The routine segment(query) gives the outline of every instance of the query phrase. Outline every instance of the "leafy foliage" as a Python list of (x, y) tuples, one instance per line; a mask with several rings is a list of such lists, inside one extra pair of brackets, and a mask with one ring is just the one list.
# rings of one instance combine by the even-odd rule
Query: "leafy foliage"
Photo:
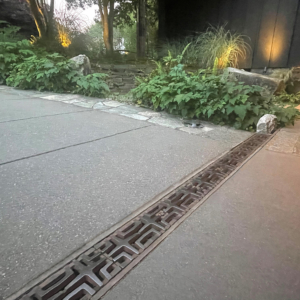
[(283, 102), (296, 103), (300, 103), (300, 92), (299, 92), (296, 94), (289, 94), (285, 91), (280, 94), (281, 95), (276, 96), (276, 98), (275, 100), (279, 102)]
[(99, 97), (109, 93), (109, 89), (107, 85), (104, 80), (105, 79), (107, 75), (105, 74), (99, 73), (96, 73), (85, 76), (75, 78), (74, 82), (76, 83), (76, 87), (74, 90), (75, 93), (82, 94), (88, 96), (95, 97)]
[(67, 91), (90, 96), (102, 96), (109, 92), (108, 87), (104, 81), (106, 74), (93, 74), (85, 76), (79, 75), (77, 71), (73, 69), (72, 62), (66, 59), (62, 56), (56, 53), (55, 53), (40, 57), (33, 55), (29, 58), (25, 58), (23, 62), (19, 64), (17, 64), (7, 79), (7, 84), (16, 87), (23, 89), (36, 89), (40, 91), (46, 90), (50, 91), (59, 92)]
[(221, 125), (228, 124), (240, 129), (253, 130), (255, 127), (260, 117), (267, 113), (271, 113), (275, 114), (282, 125), (293, 122), (299, 112), (293, 108), (286, 109), (283, 107), (272, 103), (271, 99), (267, 99), (261, 96), (261, 87), (244, 85), (242, 82), (231, 82), (227, 80), (227, 74), (219, 75), (215, 75), (201, 70), (196, 73), (187, 73), (182, 63), (183, 53), (174, 60), (171, 55), (164, 59), (165, 64), (158, 64), (157, 70), (144, 80), (139, 78), (139, 86), (132, 91), (136, 101), (139, 101), (156, 109), (166, 110), (171, 113), (178, 114), (186, 118), (191, 118), (196, 117), (210, 120)]
[(73, 77), (76, 76), (76, 71), (73, 70), (69, 62), (62, 56), (56, 53), (52, 54), (48, 54), (44, 56), (40, 57), (36, 55), (32, 55), (29, 57), (24, 59), (22, 63), (17, 64), (7, 79), (7, 84), (16, 87), (23, 89), (36, 89), (40, 91), (45, 90), (59, 92), (71, 89), (69, 84)]
[[(0, 29), (0, 83), (5, 83), (6, 78), (13, 69), (16, 64), (22, 62), (26, 58), (34, 54), (32, 46), (28, 40), (24, 40), (20, 41), (20, 37), (17, 34), (20, 28), (15, 26), (8, 26)], [(5, 23), (4, 21), (0, 23)]]
[(74, 68), (74, 63), (58, 53), (54, 53), (50, 54), (43, 49), (35, 47), (27, 40), (18, 41), (14, 38), (14, 34), (18, 31), (18, 28), (7, 27), (0, 30), (0, 79), (8, 85), (25, 89), (36, 89), (41, 91), (45, 90), (57, 92), (62, 92), (66, 91), (78, 93), (90, 96), (102, 96), (110, 91), (104, 80), (106, 76), (105, 74), (93, 74), (86, 76), (80, 75)]

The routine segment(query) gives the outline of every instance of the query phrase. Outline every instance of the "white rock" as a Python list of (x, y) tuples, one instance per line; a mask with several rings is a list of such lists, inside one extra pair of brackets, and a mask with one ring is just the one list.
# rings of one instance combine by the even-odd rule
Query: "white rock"
[(85, 76), (86, 75), (91, 74), (91, 66), (89, 58), (85, 55), (79, 55), (77, 56), (70, 59), (70, 60), (74, 62), (74, 69), (78, 70), (79, 73)]
[(276, 129), (277, 122), (277, 118), (275, 115), (269, 114), (267, 114), (260, 118), (260, 119), (257, 124), (257, 133), (270, 134)]

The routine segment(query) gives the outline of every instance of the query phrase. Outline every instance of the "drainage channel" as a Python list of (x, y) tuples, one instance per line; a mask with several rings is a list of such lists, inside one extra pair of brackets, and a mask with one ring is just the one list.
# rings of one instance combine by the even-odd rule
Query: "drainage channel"
[(23, 300), (94, 300), (99, 299), (147, 255), (188, 216), (227, 178), (240, 166), (259, 148), (273, 136), (260, 134), (254, 135), (205, 168), (134, 218), (126, 224), (95, 244), (88, 250), (72, 259), (56, 272), (34, 286), (29, 288), (21, 294), (17, 293), (8, 299)]

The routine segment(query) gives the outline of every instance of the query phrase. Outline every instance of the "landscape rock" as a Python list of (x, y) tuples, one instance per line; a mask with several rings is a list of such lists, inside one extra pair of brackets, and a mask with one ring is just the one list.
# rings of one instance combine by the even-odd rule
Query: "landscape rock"
[(298, 94), (296, 93), (300, 92), (300, 67), (294, 67), (287, 73), (284, 79), (286, 86), (286, 91), (290, 94)]
[(231, 67), (226, 69), (229, 71), (229, 80), (232, 80), (240, 82), (244, 82), (244, 84), (252, 86), (252, 85), (256, 85), (260, 86), (264, 88), (264, 92), (263, 95), (268, 96), (274, 95), (279, 93), (285, 89), (285, 84), (283, 79), (272, 78), (268, 76), (263, 75), (233, 68), (232, 69)]
[(267, 114), (260, 118), (260, 119), (257, 124), (257, 133), (267, 134), (271, 134), (276, 128), (277, 124), (277, 118), (275, 115), (269, 114)]
[(89, 58), (85, 55), (79, 55), (77, 56), (70, 59), (70, 60), (74, 62), (74, 69), (76, 69), (80, 74), (85, 76), (89, 74), (91, 74), (91, 66)]
[(265, 75), (266, 75), (273, 78), (282, 79), (284, 80), (287, 74), (290, 70), (289, 68), (270, 68), (268, 69), (267, 70), (267, 71)]

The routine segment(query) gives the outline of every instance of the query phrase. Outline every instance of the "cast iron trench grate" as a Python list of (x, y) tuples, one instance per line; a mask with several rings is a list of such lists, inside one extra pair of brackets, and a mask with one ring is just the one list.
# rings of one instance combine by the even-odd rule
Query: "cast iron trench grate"
[(156, 246), (154, 242), (164, 234), (168, 234), (172, 225), (178, 221), (193, 207), (248, 158), (252, 153), (269, 139), (271, 135), (254, 134), (254, 135), (200, 172), (125, 225), (117, 230), (109, 236), (99, 242), (55, 273), (16, 299), (29, 300), (77, 300), (98, 299), (121, 278)]

